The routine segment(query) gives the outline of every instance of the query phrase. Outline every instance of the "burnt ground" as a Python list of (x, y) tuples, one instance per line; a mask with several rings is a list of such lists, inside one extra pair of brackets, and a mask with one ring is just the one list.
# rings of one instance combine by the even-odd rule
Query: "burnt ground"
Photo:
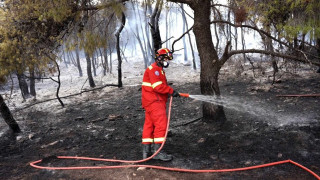
[[(175, 157), (172, 162), (161, 162), (152, 160), (144, 164), (193, 169), (219, 169), (244, 167), (290, 159), (299, 163), (309, 168), (316, 173), (320, 175), (320, 97), (275, 97), (280, 94), (306, 94), (319, 93), (320, 86), (319, 79), (319, 74), (313, 74), (309, 77), (291, 76), (284, 78), (273, 86), (263, 83), (258, 83), (249, 78), (220, 80), (222, 95), (227, 96), (238, 97), (244, 104), (251, 103), (250, 109), (259, 106), (263, 109), (267, 109), (267, 113), (253, 114), (232, 108), (225, 107), (226, 121), (217, 123), (211, 122), (206, 122), (201, 119), (201, 102), (185, 98), (174, 98), (172, 108), (171, 124), (167, 142), (164, 149)], [(86, 98), (76, 97), (70, 99), (65, 108), (60, 108), (56, 110), (46, 109), (46, 102), (14, 113), (24, 132), (16, 136), (11, 134), (8, 129), (0, 138), (0, 179), (166, 179), (316, 179), (310, 174), (291, 164), (286, 164), (253, 170), (237, 172), (211, 173), (185, 173), (151, 169), (137, 170), (137, 168), (88, 170), (40, 170), (29, 166), (29, 162), (52, 156), (79, 156), (133, 160), (141, 159), (141, 136), (144, 113), (140, 105), (140, 87), (125, 87), (121, 89), (114, 88), (108, 92), (103, 90), (87, 93)], [(42, 165), (55, 166), (105, 166), (111, 163), (76, 160), (59, 160), (47, 158)], [(200, 94), (199, 83), (195, 82), (181, 84), (173, 82), (172, 86), (182, 92), (188, 92), (192, 94)], [(298, 119), (291, 123), (276, 123), (274, 117), (281, 117), (294, 118)]]

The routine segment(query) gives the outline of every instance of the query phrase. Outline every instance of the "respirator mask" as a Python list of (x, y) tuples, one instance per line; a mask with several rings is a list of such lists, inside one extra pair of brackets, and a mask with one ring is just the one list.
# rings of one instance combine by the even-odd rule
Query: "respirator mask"
[(169, 62), (165, 61), (162, 62), (164, 63), (162, 63), (164, 68), (167, 68), (169, 66)]

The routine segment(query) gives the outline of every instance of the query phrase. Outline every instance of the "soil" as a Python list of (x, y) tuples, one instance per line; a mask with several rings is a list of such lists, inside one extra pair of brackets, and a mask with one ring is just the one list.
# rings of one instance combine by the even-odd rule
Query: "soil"
[[(291, 164), (286, 164), (246, 171), (217, 173), (184, 173), (153, 169), (138, 170), (137, 168), (86, 170), (42, 170), (31, 167), (30, 162), (45, 158), (41, 165), (50, 166), (103, 166), (112, 164), (105, 162), (74, 160), (59, 160), (49, 157), (56, 156), (78, 156), (132, 160), (141, 159), (141, 135), (144, 118), (144, 112), (141, 106), (141, 91), (140, 86), (132, 86), (118, 89), (114, 87), (107, 88), (97, 91), (87, 92), (85, 98), (81, 96), (70, 97), (66, 107), (55, 110), (45, 108), (49, 103), (59, 105), (56, 101), (52, 101), (34, 106), (15, 112), (15, 116), (23, 131), (19, 134), (12, 134), (8, 129), (2, 133), (0, 141), (0, 179), (140, 179), (257, 179), (315, 179), (312, 175), (298, 167)], [(155, 160), (151, 160), (145, 163), (155, 165), (170, 167), (193, 169), (219, 169), (245, 167), (290, 159), (303, 165), (320, 175), (320, 97), (276, 97), (281, 94), (308, 94), (319, 93), (320, 85), (320, 74), (311, 72), (306, 76), (290, 74), (283, 77), (273, 85), (269, 82), (260, 82), (248, 75), (243, 75), (239, 78), (232, 76), (225, 76), (226, 71), (222, 71), (220, 82), (221, 91), (223, 96), (236, 98), (254, 113), (233, 108), (224, 107), (227, 121), (219, 122), (209, 122), (202, 119), (201, 102), (188, 98), (173, 98), (170, 128), (164, 150), (175, 157), (171, 162), (162, 162)], [(199, 81), (190, 82), (172, 81), (172, 87), (182, 92), (187, 92), (191, 94), (200, 94)], [(266, 111), (260, 113), (254, 109), (258, 107)]]

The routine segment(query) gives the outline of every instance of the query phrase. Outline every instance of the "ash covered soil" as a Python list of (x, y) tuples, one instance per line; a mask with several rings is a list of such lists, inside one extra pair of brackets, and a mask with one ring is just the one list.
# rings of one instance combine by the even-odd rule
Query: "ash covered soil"
[[(140, 179), (268, 179), (316, 179), (311, 175), (298, 167), (291, 164), (285, 164), (247, 171), (215, 173), (186, 173), (152, 169), (139, 170), (135, 168), (114, 169), (78, 170), (42, 170), (31, 167), (28, 163), (44, 158), (46, 160), (40, 165), (49, 166), (95, 166), (118, 165), (118, 163), (112, 163), (97, 161), (69, 160), (57, 160), (49, 156), (83, 156), (88, 157), (133, 160), (141, 160), (141, 136), (144, 117), (144, 112), (141, 106), (141, 91), (140, 86), (132, 86), (119, 89), (115, 87), (85, 93), (81, 96), (69, 97), (65, 108), (60, 107), (56, 100), (34, 106), (15, 112), (15, 117), (21, 127), (23, 132), (17, 135), (12, 135), (5, 125), (1, 125), (2, 132), (0, 142), (0, 179)], [(247, 75), (238, 78), (234, 76), (227, 76), (227, 71), (222, 71), (220, 82), (222, 95), (232, 102), (224, 108), (227, 120), (223, 122), (207, 122), (202, 119), (201, 102), (188, 98), (173, 98), (170, 128), (164, 150), (172, 154), (175, 158), (170, 162), (163, 162), (152, 160), (142, 164), (191, 169), (220, 169), (246, 167), (290, 159), (303, 165), (320, 175), (320, 97), (276, 97), (282, 94), (308, 94), (319, 93), (320, 85), (320, 75), (310, 71), (306, 76), (288, 74), (275, 84), (260, 82)], [(187, 92), (191, 94), (200, 94), (199, 81), (188, 82), (169, 80), (174, 88), (181, 92)]]

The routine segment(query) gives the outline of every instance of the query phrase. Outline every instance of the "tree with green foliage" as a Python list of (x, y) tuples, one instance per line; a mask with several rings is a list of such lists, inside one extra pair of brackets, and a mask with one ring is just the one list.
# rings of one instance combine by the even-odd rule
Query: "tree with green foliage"
[(306, 56), (311, 59), (310, 63), (315, 62), (311, 60), (319, 59), (320, 55), (306, 53), (312, 49), (317, 49), (318, 44), (317, 41), (320, 36), (320, 14), (319, 10), (320, 6), (320, 2), (316, 0), (273, 0), (269, 1), (265, 0), (259, 0), (254, 3), (252, 1), (242, 0), (236, 0), (239, 4), (246, 7), (246, 10), (251, 17), (256, 17), (256, 23), (261, 23), (263, 26), (265, 28), (278, 39), (282, 41), (282, 43), (272, 40), (270, 40), (277, 43), (281, 46), (285, 46), (288, 48), (286, 50), (293, 52), (295, 56), (299, 57), (303, 59)]
[[(24, 72), (36, 69), (41, 72), (49, 72), (54, 73), (57, 69), (60, 73), (57, 63), (56, 53), (58, 49), (63, 43), (64, 37), (68, 36), (74, 27), (80, 27), (81, 31), (88, 21), (84, 15), (89, 11), (98, 11), (102, 9), (112, 8), (114, 12), (122, 12), (122, 3), (127, 0), (109, 1), (102, 1), (98, 4), (90, 0), (78, 0), (74, 1), (68, 0), (46, 1), (40, 0), (6, 0), (0, 10), (0, 81), (5, 82), (7, 76), (13, 73), (23, 74)], [(92, 32), (85, 32), (81, 34), (84, 36), (82, 47), (88, 55), (93, 54), (95, 46), (93, 45), (92, 40), (96, 35)], [(59, 98), (57, 90), (57, 96), (61, 104), (64, 105)], [(58, 91), (60, 87), (59, 81), (54, 80), (59, 83)], [(7, 116), (2, 117), (7, 118)]]
[[(172, 2), (188, 4), (194, 10), (194, 20), (193, 31), (195, 35), (197, 47), (199, 53), (201, 65), (200, 80), (201, 93), (205, 95), (215, 95), (219, 97), (221, 93), (218, 81), (219, 77), (219, 73), (223, 65), (234, 55), (245, 53), (256, 53), (270, 55), (305, 63), (310, 63), (314, 65), (320, 65), (320, 63), (314, 60), (306, 59), (305, 56), (300, 57), (282, 52), (274, 52), (263, 49), (252, 49), (232, 50), (232, 41), (228, 40), (223, 47), (217, 47), (214, 45), (210, 25), (214, 23), (219, 24), (223, 29), (224, 26), (242, 28), (247, 28), (258, 32), (278, 43), (284, 45), (288, 48), (291, 48), (287, 43), (276, 38), (269, 33), (255, 26), (244, 24), (247, 16), (240, 18), (241, 21), (237, 22), (225, 20), (222, 16), (218, 19), (211, 20), (212, 9), (217, 9), (217, 7), (231, 8), (226, 5), (217, 4), (209, 0), (201, 0), (197, 1), (187, 0), (168, 0)], [(225, 118), (223, 107), (214, 105), (209, 103), (203, 103), (203, 118), (206, 120), (213, 120), (218, 121)], [(229, 39), (219, 35), (218, 40), (222, 41), (222, 38)], [(224, 50), (220, 55), (219, 49)], [(301, 51), (293, 49), (295, 51), (301, 52)], [(239, 18), (238, 16), (233, 19)]]

